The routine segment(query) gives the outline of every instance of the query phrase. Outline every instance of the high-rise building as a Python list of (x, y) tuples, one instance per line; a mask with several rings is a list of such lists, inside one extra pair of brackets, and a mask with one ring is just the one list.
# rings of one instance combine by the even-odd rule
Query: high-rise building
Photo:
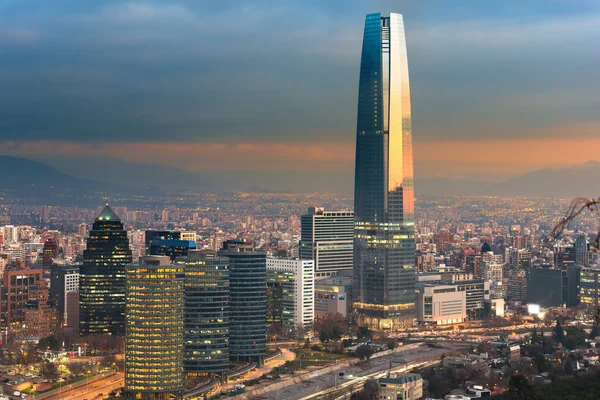
[(592, 252), (589, 251), (589, 244), (587, 238), (585, 234), (581, 233), (576, 238), (574, 248), (575, 246), (575, 264), (582, 266), (589, 266), (592, 262)]
[(154, 239), (150, 244), (150, 251), (149, 255), (166, 256), (170, 257), (172, 261), (179, 257), (183, 257), (187, 256), (188, 252), (197, 248), (195, 242), (186, 240)]
[(238, 361), (248, 361), (252, 360), (262, 364), (266, 353), (266, 253), (255, 251), (252, 244), (235, 241), (226, 241), (217, 255), (229, 258), (230, 274), (230, 304), (229, 354), (231, 359)]
[(25, 326), (25, 310), (27, 309), (28, 293), (31, 291), (36, 291), (38, 287), (45, 287), (45, 283), (41, 269), (31, 270), (26, 269), (25, 265), (21, 265), (4, 271), (3, 280), (0, 291), (1, 295), (0, 314), (0, 328), (4, 331), (17, 334), (22, 333)]
[(177, 259), (175, 264), (185, 266), (185, 319), (184, 370), (187, 376), (193, 378), (201, 376), (214, 375), (224, 379), (229, 366), (229, 260), (225, 257), (216, 257), (215, 251), (197, 250), (188, 251), (188, 257)]
[[(75, 323), (79, 324), (79, 318), (75, 319), (76, 315), (73, 314), (73, 308), (71, 302), (75, 299), (70, 293), (79, 293), (79, 272), (80, 266), (78, 265), (56, 263), (52, 265), (51, 272), (50, 298), (58, 310), (59, 322), (72, 328)], [(68, 314), (71, 310), (71, 315)]]
[(149, 230), (145, 232), (145, 254), (150, 256), (151, 252), (150, 247), (155, 240), (180, 240), (180, 231), (157, 231)]
[(352, 270), (353, 264), (354, 213), (350, 211), (331, 211), (318, 207), (311, 207), (306, 214), (301, 217), (301, 236), (299, 256), (302, 260), (314, 260), (315, 274), (316, 278), (334, 275), (341, 271)]
[(412, 322), (415, 316), (415, 250), (414, 227), (414, 192), (410, 94), (407, 55), (402, 15), (393, 13), (386, 17), (378, 13), (366, 15), (361, 61), (358, 104), (354, 202), (355, 224), (354, 251), (354, 306), (358, 314), (359, 322), (377, 328), (395, 328)]
[(184, 266), (171, 264), (168, 256), (148, 256), (139, 258), (139, 265), (131, 265), (127, 267), (126, 300), (127, 306), (125, 352), (125, 391), (131, 393), (133, 398), (159, 400), (179, 398), (184, 388), (183, 350), (184, 342)]
[(581, 269), (580, 276), (580, 291), (579, 291), (581, 303), (590, 306), (597, 307), (599, 306), (600, 290), (600, 282), (599, 275), (600, 269), (596, 268), (585, 267)]
[(50, 273), (52, 266), (54, 258), (58, 257), (58, 249), (59, 251), (58, 245), (53, 238), (48, 238), (45, 242), (43, 246), (42, 253), (42, 267), (45, 278), (50, 278)]
[[(303, 260), (288, 258), (267, 258), (267, 285), (274, 289), (267, 301), (272, 307), (267, 307), (279, 312), (270, 313), (275, 316), (279, 314), (282, 316), (281, 321), (284, 328), (290, 330), (294, 328), (305, 329), (310, 329), (314, 321), (314, 265), (313, 260)], [(280, 303), (275, 300), (281, 299)], [(279, 307), (273, 307), (279, 305)]]
[(80, 268), (80, 335), (94, 334), (125, 335), (125, 296), (126, 266), (132, 262), (132, 255), (127, 234), (120, 219), (107, 204), (96, 219), (88, 236), (86, 249), (83, 253), (83, 262)]

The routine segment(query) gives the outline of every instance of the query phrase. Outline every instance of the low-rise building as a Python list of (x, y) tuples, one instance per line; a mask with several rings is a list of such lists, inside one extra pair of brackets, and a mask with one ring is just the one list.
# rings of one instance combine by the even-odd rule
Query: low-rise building
[(398, 376), (393, 376), (379, 379), (378, 386), (379, 386), (378, 399), (387, 400), (395, 400), (399, 399), (406, 400), (420, 400), (423, 396), (423, 381), (421, 375), (417, 374), (408, 374), (410, 375)]
[(468, 321), (480, 320), (484, 317), (485, 301), (489, 300), (489, 282), (474, 278), (472, 274), (459, 273), (441, 274), (440, 281), (427, 281), (417, 282), (417, 318), (419, 323), (429, 323), (439, 325), (453, 324)]
[(336, 276), (319, 280), (315, 282), (315, 319), (325, 318), (329, 315), (341, 314), (343, 317), (347, 317), (350, 313), (352, 293), (352, 275), (344, 273), (339, 273)]

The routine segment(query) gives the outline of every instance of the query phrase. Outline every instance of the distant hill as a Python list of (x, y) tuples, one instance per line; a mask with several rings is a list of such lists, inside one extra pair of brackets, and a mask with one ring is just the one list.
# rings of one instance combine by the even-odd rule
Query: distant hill
[(416, 179), (415, 188), (417, 196), (482, 196), (486, 195), (497, 196), (568, 197), (600, 197), (600, 161), (589, 161), (583, 164), (560, 168), (549, 168), (537, 170), (514, 177), (504, 181), (495, 183), (491, 182), (461, 179), (431, 178)]
[(50, 159), (46, 162), (61, 170), (83, 179), (91, 179), (98, 182), (131, 186), (135, 187), (171, 189), (181, 191), (191, 191), (199, 193), (220, 191), (220, 187), (204, 176), (175, 167), (163, 164), (151, 164), (130, 162), (118, 159), (97, 157), (73, 158)]
[(23, 158), (6, 156), (0, 156), (0, 171), (3, 171), (0, 181), (0, 187), (5, 188), (19, 188), (23, 186), (35, 186), (46, 187), (51, 186), (72, 187), (84, 185), (88, 182), (78, 179), (63, 173), (54, 168), (49, 165)]
[[(45, 163), (17, 157), (0, 156), (0, 189), (15, 190), (30, 196), (46, 196), (49, 191), (72, 190), (114, 193), (160, 194), (162, 190), (187, 191), (199, 193), (230, 192), (238, 190), (271, 193), (285, 193), (291, 190), (274, 190), (284, 182), (284, 176), (245, 172), (234, 173), (228, 176), (221, 176), (217, 173), (211, 173), (210, 179), (204, 175), (161, 164), (144, 164), (104, 158), (68, 159), (52, 159)], [(590, 161), (585, 163), (562, 168), (550, 168), (537, 170), (497, 183), (479, 180), (436, 178), (416, 178), (415, 187), (417, 196), (491, 196), (600, 197), (600, 161)], [(321, 184), (343, 180), (351, 181), (351, 177), (344, 174), (328, 174), (324, 172), (318, 176)], [(256, 185), (251, 182), (262, 181), (265, 185)]]

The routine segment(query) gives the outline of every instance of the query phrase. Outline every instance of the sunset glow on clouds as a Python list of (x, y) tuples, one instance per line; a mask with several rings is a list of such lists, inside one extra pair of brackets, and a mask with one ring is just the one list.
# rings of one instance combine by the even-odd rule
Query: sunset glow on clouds
[(217, 1), (116, 1), (35, 0), (0, 2), (0, 129), (0, 154), (50, 161), (66, 157), (114, 157), (133, 162), (162, 163), (197, 172), (253, 170), (259, 182), (263, 171), (293, 171), (295, 179), (303, 179), (301, 172), (344, 175), (353, 173), (358, 75), (364, 14), (376, 11), (402, 12), (405, 18), (412, 97), (416, 176), (481, 177), (497, 180), (538, 168), (581, 163), (600, 158), (600, 96), (600, 54), (596, 48), (600, 30), (600, 10), (595, 2), (531, 1), (486, 2), (465, 0), (459, 3), (407, 1), (307, 2)]

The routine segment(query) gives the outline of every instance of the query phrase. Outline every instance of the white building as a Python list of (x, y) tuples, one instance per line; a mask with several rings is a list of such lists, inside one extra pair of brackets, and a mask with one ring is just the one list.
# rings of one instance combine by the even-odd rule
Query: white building
[(180, 234), (180, 240), (191, 241), (196, 242), (197, 240), (197, 234), (196, 232), (188, 231), (182, 231)]
[(311, 326), (314, 320), (314, 260), (303, 260), (288, 258), (267, 258), (267, 270), (294, 273), (294, 325), (297, 326), (307, 327)]
[(429, 323), (439, 325), (453, 324), (482, 319), (484, 315), (484, 303), (490, 300), (489, 282), (474, 278), (472, 274), (459, 273), (457, 274), (441, 274), (440, 281), (417, 281), (418, 292), (417, 301), (417, 320), (421, 323)]

